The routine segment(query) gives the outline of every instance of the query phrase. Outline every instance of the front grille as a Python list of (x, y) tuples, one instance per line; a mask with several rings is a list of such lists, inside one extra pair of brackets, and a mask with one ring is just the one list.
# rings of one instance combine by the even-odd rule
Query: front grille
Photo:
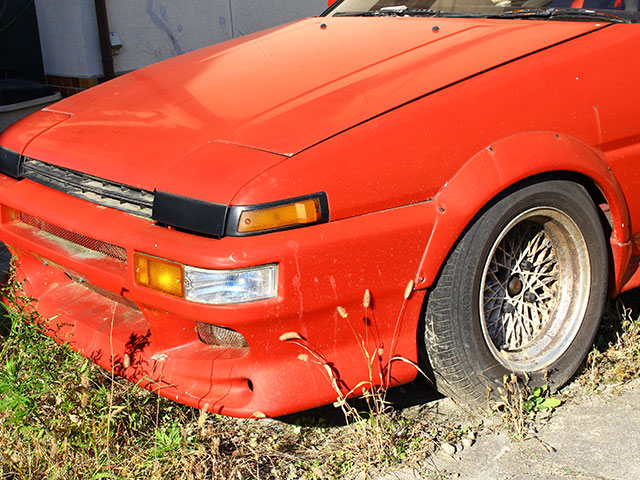
[(73, 232), (64, 228), (56, 226), (20, 211), (20, 218), (21, 222), (46, 233), (92, 251), (104, 254), (126, 264), (127, 258), (126, 250), (122, 247)]
[(54, 189), (91, 202), (151, 219), (154, 199), (154, 193), (149, 191), (121, 184), (89, 175), (78, 171), (60, 167), (30, 158), (24, 157), (21, 167), (21, 176)]

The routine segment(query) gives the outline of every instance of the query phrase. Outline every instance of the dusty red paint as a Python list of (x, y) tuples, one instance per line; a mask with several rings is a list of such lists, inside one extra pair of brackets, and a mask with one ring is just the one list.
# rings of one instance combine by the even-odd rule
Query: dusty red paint
[[(633, 62), (640, 39), (638, 25), (505, 20), (401, 18), (324, 18), (305, 20), (192, 53), (140, 70), (64, 100), (1, 133), (0, 144), (23, 155), (125, 184), (230, 205), (252, 205), (325, 191), (329, 202), (329, 223), (248, 238), (228, 237), (214, 239), (159, 227), (152, 222), (78, 199), (26, 180), (19, 181), (0, 175), (1, 237), (20, 261), (19, 274), (39, 311), (59, 325), (61, 338), (108, 369), (114, 356), (117, 372), (179, 402), (231, 415), (250, 416), (257, 411), (274, 416), (331, 402), (336, 396), (322, 367), (299, 359), (300, 347), (278, 340), (284, 332), (298, 332), (332, 363), (348, 387), (367, 377), (366, 364), (349, 325), (335, 310), (344, 306), (356, 331), (369, 339), (369, 348), (384, 347), (382, 365), (394, 354), (417, 362), (417, 327), (426, 289), (431, 286), (452, 246), (471, 220), (496, 195), (520, 181), (538, 175), (572, 172), (597, 186), (608, 202), (612, 216), (613, 294), (640, 283), (637, 270), (640, 188), (636, 164), (640, 157), (638, 62)], [(140, 288), (133, 283), (132, 256), (135, 250), (201, 268), (230, 269), (273, 263), (279, 264), (279, 296), (271, 300), (231, 306), (203, 306)], [(78, 233), (126, 248), (127, 265), (105, 258), (85, 258), (20, 223), (14, 211), (21, 211)], [(196, 320), (225, 326), (241, 332), (249, 342), (249, 351), (215, 348), (200, 342), (194, 329)], [(393, 384), (412, 381), (417, 370), (405, 362), (395, 362), (392, 368)], [(371, 291), (375, 308), (367, 323), (361, 304), (365, 288)], [(405, 286), (410, 279), (417, 283), (397, 328)], [(132, 359), (130, 368), (122, 365), (125, 352)], [(112, 322), (114, 351), (109, 351)]]

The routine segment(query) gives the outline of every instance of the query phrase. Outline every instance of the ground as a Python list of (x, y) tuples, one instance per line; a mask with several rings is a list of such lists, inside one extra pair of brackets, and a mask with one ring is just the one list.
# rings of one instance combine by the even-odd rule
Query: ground
[[(376, 477), (375, 480), (412, 480), (456, 478), (474, 480), (533, 480), (572, 479), (593, 480), (634, 479), (640, 477), (640, 383), (636, 380), (626, 385), (607, 388), (604, 393), (577, 396), (558, 409), (549, 419), (538, 424), (530, 439), (520, 442), (509, 436), (496, 417), (487, 417), (474, 444), (451, 455), (441, 451), (428, 461), (431, 465), (421, 469), (406, 469)], [(460, 408), (448, 399), (442, 399), (440, 407), (443, 411), (451, 410), (453, 415)], [(571, 394), (571, 386), (566, 394)]]

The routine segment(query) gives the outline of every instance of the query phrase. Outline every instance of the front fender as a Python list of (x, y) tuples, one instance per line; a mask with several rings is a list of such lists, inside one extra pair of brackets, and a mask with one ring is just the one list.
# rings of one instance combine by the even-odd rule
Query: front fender
[(436, 194), (437, 217), (416, 277), (416, 288), (427, 288), (433, 284), (444, 261), (457, 240), (479, 212), (494, 198), (506, 189), (525, 179), (554, 172), (571, 172), (590, 178), (600, 190), (609, 204), (612, 222), (612, 232), (610, 240), (613, 258), (613, 286), (618, 293), (624, 281), (624, 277), (631, 255), (629, 214), (622, 189), (599, 152), (573, 137), (552, 132), (540, 131), (519, 134), (501, 139), (474, 155), (456, 173)]

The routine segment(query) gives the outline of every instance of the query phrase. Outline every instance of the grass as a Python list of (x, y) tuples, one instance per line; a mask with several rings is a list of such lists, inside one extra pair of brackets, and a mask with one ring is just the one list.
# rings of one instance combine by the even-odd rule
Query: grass
[[(342, 393), (338, 397), (337, 408), (329, 407), (277, 420), (236, 419), (210, 414), (163, 399), (112, 374), (42, 334), (46, 326), (28, 307), (28, 299), (23, 298), (15, 282), (9, 282), (3, 293), (14, 305), (0, 321), (0, 479), (90, 479), (111, 478), (192, 479), (290, 479), (369, 478), (376, 473), (408, 465), (427, 470), (430, 455), (441, 445), (455, 445), (479, 426), (449, 415), (441, 415), (433, 403), (402, 409), (394, 408), (390, 399), (393, 393), (374, 386), (374, 374), (384, 378), (385, 366), (373, 368), (373, 362), (381, 358), (376, 351), (362, 353), (369, 363), (370, 378), (362, 384), (364, 399), (348, 402)], [(640, 370), (640, 323), (631, 309), (616, 301), (610, 304), (594, 349), (576, 383), (586, 393), (600, 391), (612, 382), (619, 385), (637, 377)], [(529, 387), (505, 378), (502, 414), (513, 417), (519, 435), (525, 439), (529, 427), (542, 414), (548, 414), (543, 406), (551, 396), (546, 389)], [(318, 357), (303, 348), (301, 352), (306, 361), (315, 360), (324, 368)], [(283, 335), (283, 341), (302, 341), (290, 332)], [(369, 307), (366, 293), (363, 305), (365, 316)]]
[(588, 356), (584, 373), (577, 379), (577, 383), (587, 392), (597, 393), (610, 386), (618, 387), (640, 377), (640, 296), (635, 290), (624, 294), (608, 304), (594, 348)]
[(501, 400), (490, 405), (496, 414), (502, 417), (506, 429), (517, 440), (536, 438), (534, 425), (542, 419), (547, 419), (554, 410), (560, 406), (563, 400), (581, 399), (584, 395), (598, 394), (609, 389), (617, 391), (624, 385), (640, 377), (640, 296), (638, 291), (632, 291), (624, 294), (608, 303), (593, 347), (575, 378), (567, 387), (552, 395), (547, 385), (534, 386), (530, 385), (528, 379), (520, 379), (514, 375), (505, 376), (502, 387), (498, 392)]
[[(11, 306), (0, 323), (0, 479), (59, 479), (146, 478), (156, 479), (191, 478), (237, 479), (368, 478), (374, 472), (392, 468), (400, 464), (424, 462), (440, 443), (455, 442), (466, 430), (459, 424), (441, 418), (434, 407), (420, 407), (418, 414), (392, 409), (386, 399), (386, 393), (370, 387), (364, 400), (351, 402), (343, 398), (338, 409), (331, 407), (278, 420), (235, 419), (211, 414), (166, 400), (134, 385), (95, 365), (69, 348), (43, 335), (46, 324), (28, 308), (29, 299), (24, 298), (14, 281), (3, 288)], [(347, 422), (340, 414), (348, 411)]]

